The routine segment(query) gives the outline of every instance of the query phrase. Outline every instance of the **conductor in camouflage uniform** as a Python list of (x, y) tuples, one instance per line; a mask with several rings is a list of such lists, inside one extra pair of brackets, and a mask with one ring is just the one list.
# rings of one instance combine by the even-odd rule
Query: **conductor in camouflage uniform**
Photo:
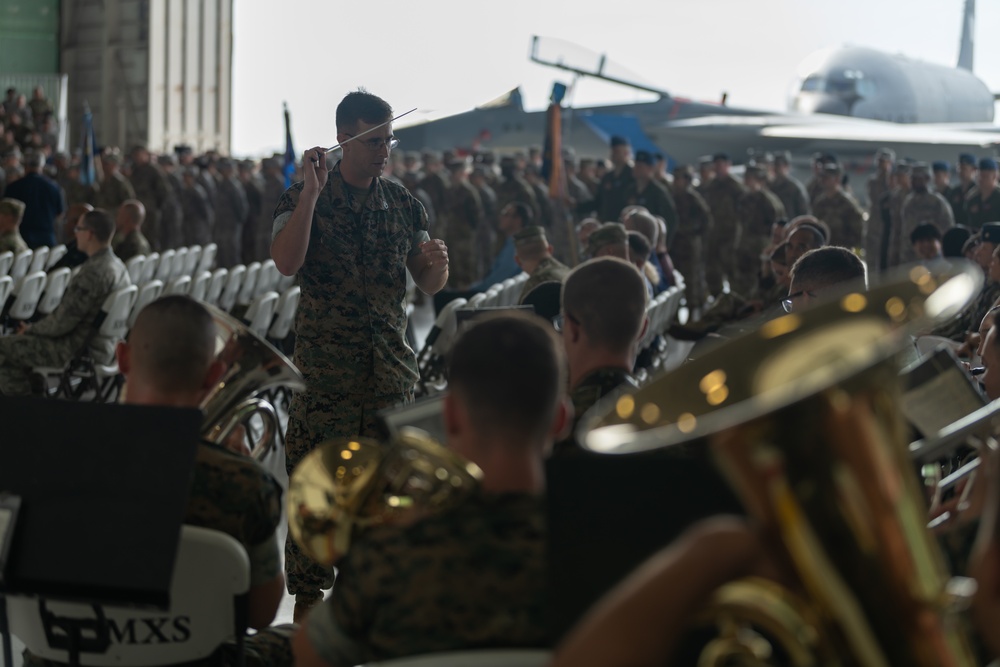
[(708, 290), (713, 294), (722, 293), (724, 276), (728, 276), (731, 281), (736, 279), (735, 272), (736, 262), (735, 253), (741, 242), (741, 225), (739, 217), (739, 201), (746, 191), (745, 187), (730, 174), (732, 163), (727, 153), (717, 153), (713, 158), (715, 176), (705, 189), (704, 198), (710, 208), (714, 223), (708, 245), (715, 250), (715, 256), (707, 260), (707, 276)]
[[(376, 411), (410, 400), (417, 374), (415, 354), (405, 341), (406, 317), (404, 302), (407, 268), (421, 291), (434, 295), (448, 280), (448, 250), (442, 241), (429, 239), (425, 209), (404, 187), (381, 177), (395, 143), (391, 125), (392, 109), (385, 101), (361, 89), (346, 95), (336, 111), (337, 139), (343, 146), (343, 158), (329, 170), (322, 147), (307, 150), (303, 160), (304, 181), (293, 184), (282, 196), (276, 208), (271, 253), (281, 274), (297, 276), (302, 292), (296, 316), (294, 360), (307, 379), (308, 391), (294, 398), (289, 411), (286, 454), (288, 472), (317, 444), (336, 436), (376, 435)], [(286, 569), (289, 592), (295, 595), (299, 614), (322, 599), (321, 589), (332, 586), (332, 572), (306, 559), (291, 542), (286, 542)]]
[(525, 297), (536, 287), (545, 282), (562, 282), (571, 270), (553, 257), (553, 249), (547, 238), (543, 227), (532, 225), (524, 228), (514, 235), (515, 251), (515, 258), (518, 264), (529, 277), (524, 283), (518, 302), (523, 302)]
[(998, 187), (998, 162), (992, 158), (982, 158), (979, 162), (979, 171), (976, 190), (970, 192), (965, 203), (966, 225), (977, 231), (984, 224), (988, 222), (994, 222), (1000, 219), (1000, 187)]
[(930, 173), (927, 164), (919, 163), (911, 166), (911, 190), (903, 202), (901, 209), (901, 226), (899, 230), (893, 230), (894, 235), (891, 241), (889, 265), (893, 266), (918, 261), (910, 240), (910, 235), (919, 225), (927, 223), (935, 225), (942, 234), (954, 225), (951, 209), (944, 197), (929, 189)]
[(0, 337), (0, 395), (23, 395), (31, 392), (30, 376), (33, 366), (63, 366), (77, 354), (86, 351), (97, 363), (108, 363), (112, 360), (115, 341), (97, 335), (99, 327), (96, 320), (105, 299), (112, 293), (131, 284), (125, 265), (116, 257), (110, 247), (115, 225), (106, 211), (94, 210), (84, 215), (74, 230), (78, 248), (88, 256), (76, 277), (71, 280), (64, 296), (56, 310), (34, 324), (21, 323), (16, 335)]

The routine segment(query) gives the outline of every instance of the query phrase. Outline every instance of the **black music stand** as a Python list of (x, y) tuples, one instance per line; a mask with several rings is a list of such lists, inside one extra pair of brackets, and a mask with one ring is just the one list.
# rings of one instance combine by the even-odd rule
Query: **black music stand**
[[(5, 607), (4, 594), (40, 597), (39, 610), (46, 623), (59, 628), (64, 636), (45, 631), (65, 644), (71, 664), (76, 664), (79, 652), (103, 652), (108, 632), (98, 605), (168, 607), (171, 580), (179, 542), (202, 417), (200, 410), (82, 403), (30, 398), (0, 398), (4, 435), (0, 453), (0, 491), (20, 497), (20, 508), (6, 566), (0, 574), (0, 607)], [(45, 599), (93, 604), (97, 619), (61, 619), (45, 610)], [(80, 639), (83, 629), (97, 636), (93, 641)]]

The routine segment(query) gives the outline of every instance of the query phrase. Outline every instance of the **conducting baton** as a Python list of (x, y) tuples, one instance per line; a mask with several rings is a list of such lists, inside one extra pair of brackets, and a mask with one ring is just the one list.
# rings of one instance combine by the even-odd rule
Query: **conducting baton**
[(335, 145), (330, 148), (324, 150), (324, 155), (341, 147), (345, 144), (355, 140), (391, 123), (417, 110), (414, 108), (393, 118), (349, 138), (343, 142)]

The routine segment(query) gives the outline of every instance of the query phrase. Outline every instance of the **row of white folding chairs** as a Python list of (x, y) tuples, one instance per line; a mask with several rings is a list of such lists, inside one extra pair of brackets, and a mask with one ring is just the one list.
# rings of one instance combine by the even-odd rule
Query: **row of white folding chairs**
[(47, 273), (40, 271), (31, 272), (14, 281), (11, 276), (0, 276), (0, 308), (10, 301), (7, 317), (13, 320), (29, 320), (37, 314), (44, 316), (54, 311), (61, 301), (71, 278), (71, 269), (63, 267)]
[(509, 278), (499, 283), (493, 285), (485, 292), (485, 296), (482, 300), (476, 307), (482, 308), (489, 307), (510, 307), (518, 305), (524, 284), (529, 279), (529, 274), (523, 272), (512, 278)]
[(16, 255), (11, 251), (0, 252), (0, 276), (9, 276), (15, 281), (29, 273), (48, 270), (66, 254), (67, 250), (66, 245), (61, 244), (51, 247), (41, 246), (33, 250), (29, 249), (21, 252)]
[(639, 349), (644, 349), (650, 345), (658, 335), (662, 335), (670, 325), (679, 308), (684, 292), (684, 285), (682, 283), (673, 286), (656, 296), (649, 304), (646, 312), (648, 323), (644, 336), (640, 342)]
[(192, 277), (211, 270), (214, 265), (217, 252), (217, 244), (211, 243), (203, 248), (199, 245), (165, 250), (161, 253), (153, 252), (148, 255), (138, 255), (127, 260), (126, 264), (133, 284), (140, 285), (155, 279), (165, 283), (183, 276)]

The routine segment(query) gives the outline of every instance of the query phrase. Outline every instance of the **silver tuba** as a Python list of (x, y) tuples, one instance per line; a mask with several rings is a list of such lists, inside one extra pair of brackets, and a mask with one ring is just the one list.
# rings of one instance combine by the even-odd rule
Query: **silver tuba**
[(261, 460), (274, 448), (274, 436), (279, 427), (277, 415), (272, 404), (259, 396), (280, 386), (295, 391), (305, 390), (306, 384), (301, 373), (288, 358), (241, 322), (215, 307), (203, 304), (212, 316), (216, 326), (217, 358), (226, 365), (223, 375), (207, 395), (200, 406), (204, 414), (202, 437), (218, 444), (222, 443), (236, 426), (259, 413), (264, 423), (263, 432), (251, 451), (251, 457)]
[(900, 401), (898, 358), (914, 332), (957, 314), (980, 291), (982, 271), (964, 262), (946, 273), (933, 274), (920, 266), (889, 275), (883, 283), (866, 290), (860, 284), (809, 309), (783, 316), (634, 391), (607, 398), (584, 420), (578, 439), (592, 453), (615, 454), (707, 448), (751, 516), (775, 541), (776, 557), (789, 565), (798, 585), (784, 594), (746, 579), (721, 588), (707, 610), (720, 636), (701, 651), (701, 664), (768, 664), (772, 648), (802, 665), (926, 666), (969, 666), (977, 664), (963, 619), (953, 613), (952, 604), (970, 597), (974, 581), (949, 577), (941, 552), (926, 525), (927, 506), (909, 450)]

